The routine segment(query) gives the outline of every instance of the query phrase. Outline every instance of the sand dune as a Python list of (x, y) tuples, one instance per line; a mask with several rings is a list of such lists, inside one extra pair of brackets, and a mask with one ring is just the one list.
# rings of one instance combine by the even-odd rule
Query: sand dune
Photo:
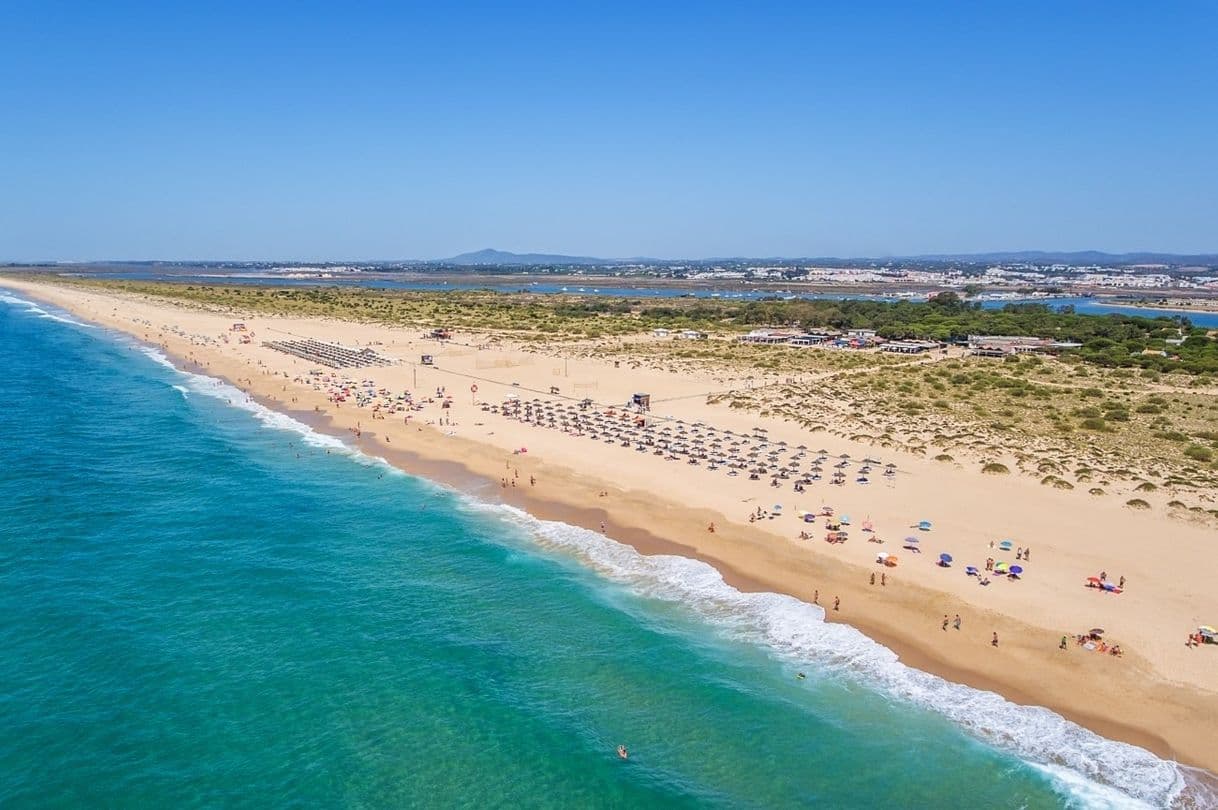
[[(248, 332), (231, 331), (234, 316), (125, 296), (4, 280), (5, 284), (147, 341), (282, 408), (297, 411), (404, 466), (555, 517), (606, 530), (646, 551), (691, 554), (710, 561), (741, 586), (843, 603), (829, 618), (855, 624), (921, 667), (1028, 702), (1046, 705), (1102, 732), (1216, 771), (1218, 755), (1208, 731), (1218, 725), (1218, 647), (1185, 648), (1186, 635), (1200, 624), (1218, 624), (1218, 595), (1212, 587), (1214, 530), (1205, 514), (1166, 504), (1176, 493), (1170, 484), (1147, 490), (1148, 469), (1128, 467), (1102, 446), (1086, 452), (1053, 439), (973, 428), (941, 415), (908, 414), (867, 405), (881, 394), (854, 386), (857, 368), (789, 374), (652, 356), (644, 338), (565, 346), (518, 343), (502, 336), (461, 333), (441, 345), (415, 329), (297, 318), (243, 315)], [(697, 424), (704, 437), (751, 437), (748, 446), (761, 449), (760, 461), (785, 442), (777, 461), (798, 464), (798, 474), (778, 480), (698, 459), (637, 444), (667, 426), (672, 436)], [(331, 370), (261, 345), (291, 336), (366, 347), (402, 362), (382, 367)], [(964, 573), (966, 564), (984, 569), (987, 557), (1017, 562), (994, 545), (1005, 538), (1032, 551), (1018, 582), (991, 575), (989, 586)], [(851, 518), (847, 543), (827, 544), (825, 517), (806, 524), (796, 514), (828, 507)], [(1094, 626), (1126, 652), (1121, 659), (1057, 642)], [(620, 414), (635, 392), (651, 394), (650, 435)], [(1124, 594), (1103, 594), (1083, 584), (1101, 571), (1128, 580)], [(536, 401), (561, 418), (523, 421), (503, 405)], [(590, 437), (587, 427), (595, 414), (623, 428), (623, 435)], [(821, 478), (792, 490), (824, 449)], [(943, 633), (940, 617), (961, 614), (962, 630)], [(896, 568), (876, 566), (879, 551), (899, 556)], [(830, 484), (837, 461), (845, 461), (843, 485)], [(919, 555), (902, 549), (905, 536), (918, 536)], [(1130, 508), (1131, 495), (1143, 496), (1152, 509)], [(942, 551), (954, 557), (950, 569), (933, 564)], [(1198, 502), (1214, 494), (1200, 486), (1192, 494)], [(875, 459), (871, 474), (859, 474), (865, 458)], [(900, 364), (884, 361), (885, 373), (899, 374)], [(864, 520), (884, 543), (869, 542)], [(929, 532), (913, 528), (921, 519), (933, 522)], [(587, 397), (595, 404), (582, 412), (576, 404)], [(869, 584), (873, 572), (888, 584)]]

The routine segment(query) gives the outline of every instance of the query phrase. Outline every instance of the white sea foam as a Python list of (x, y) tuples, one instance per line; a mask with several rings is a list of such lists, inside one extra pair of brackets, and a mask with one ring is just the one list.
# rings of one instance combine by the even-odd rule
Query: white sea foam
[(678, 603), (717, 628), (727, 637), (765, 646), (784, 660), (821, 667), (831, 676), (837, 672), (890, 696), (939, 713), (984, 742), (1014, 754), (1048, 775), (1063, 792), (1087, 807), (1206, 806), (1197, 792), (1202, 789), (1182, 768), (1134, 745), (1106, 739), (1042, 707), (1016, 705), (994, 693), (963, 686), (902, 664), (895, 653), (845, 624), (823, 622), (824, 610), (791, 597), (772, 593), (743, 593), (726, 584), (719, 573), (707, 563), (678, 556), (646, 556), (599, 533), (562, 523), (539, 520), (514, 507), (470, 501), (471, 509), (500, 514), (529, 532), (543, 547), (568, 554), (610, 580), (624, 584), (639, 596)]
[[(895, 653), (845, 624), (825, 622), (822, 608), (776, 593), (743, 593), (726, 584), (714, 567), (700, 561), (669, 555), (646, 556), (599, 533), (559, 522), (540, 520), (514, 507), (467, 499), (469, 508), (509, 520), (534, 537), (541, 547), (567, 554), (607, 579), (623, 584), (640, 596), (679, 604), (732, 638), (766, 647), (785, 660), (819, 666), (829, 674), (840, 673), (887, 695), (940, 713), (980, 740), (1016, 755), (1048, 776), (1072, 800), (1088, 807), (1125, 808), (1158, 807), (1207, 807), (1215, 796), (1187, 770), (1135, 746), (1103, 738), (1045, 708), (1013, 704), (997, 694), (960, 685), (900, 663)], [(364, 453), (297, 420), (259, 404), (238, 389), (218, 379), (177, 369), (159, 350), (144, 347), (145, 355), (184, 376), (187, 390), (219, 399), (249, 412), (266, 427), (298, 433), (306, 444), (346, 455), (360, 463), (389, 466), (384, 459)]]
[(296, 419), (260, 404), (244, 392), (224, 381), (213, 377), (183, 370), (174, 365), (162, 351), (153, 347), (141, 346), (141, 352), (158, 364), (174, 371), (185, 380), (185, 387), (172, 385), (186, 396), (189, 391), (224, 401), (234, 407), (248, 412), (264, 426), (276, 430), (288, 431), (298, 434), (306, 445), (348, 456), (359, 463), (371, 466), (380, 466), (396, 474), (405, 475), (381, 457), (368, 454), (350, 446), (337, 437), (319, 432)]
[(95, 328), (95, 326), (72, 318), (60, 311), (54, 309), (48, 310), (37, 304), (4, 291), (0, 291), (0, 302), (21, 307), (26, 311), (43, 319), (47, 319), (84, 328)]
[(140, 350), (144, 355), (158, 364), (173, 371), (185, 374), (172, 363), (163, 352), (155, 348), (141, 345)]

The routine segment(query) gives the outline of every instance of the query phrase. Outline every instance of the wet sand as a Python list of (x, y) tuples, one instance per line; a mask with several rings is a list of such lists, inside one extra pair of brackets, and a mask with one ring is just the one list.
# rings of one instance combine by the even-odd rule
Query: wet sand
[[(1026, 590), (1022, 596), (987, 604), (959, 585), (961, 579), (933, 579), (902, 567), (890, 572), (888, 587), (869, 586), (871, 548), (853, 540), (850, 558), (788, 539), (801, 527), (790, 520), (745, 523), (724, 481), (706, 489), (704, 497), (685, 497), (672, 467), (658, 477), (640, 476), (627, 482), (606, 472), (618, 464), (602, 445), (578, 445), (583, 465), (561, 455), (559, 442), (576, 440), (533, 433), (528, 455), (512, 454), (500, 436), (475, 437), (471, 425), (477, 413), (462, 411), (455, 436), (425, 424), (375, 420), (355, 406), (334, 408), (321, 393), (285, 380), (282, 367), (259, 365), (225, 351), (199, 346), (166, 331), (164, 326), (194, 318), (198, 328), (214, 329), (224, 318), (147, 305), (138, 307), (139, 318), (159, 317), (149, 331), (133, 325), (130, 309), (118, 298), (24, 288), (29, 293), (159, 345), (182, 367), (228, 380), (270, 406), (353, 443), (407, 471), (489, 500), (515, 505), (543, 520), (555, 520), (595, 530), (604, 522), (607, 535), (646, 554), (674, 554), (705, 560), (739, 590), (783, 592), (809, 602), (818, 590), (822, 607), (841, 597), (842, 611), (827, 610), (828, 621), (845, 621), (896, 652), (906, 663), (956, 682), (999, 693), (1016, 702), (1046, 706), (1107, 737), (1133, 742), (1165, 757), (1216, 770), (1218, 754), (1210, 736), (1218, 721), (1218, 691), (1205, 678), (1217, 662), (1210, 649), (1182, 652), (1183, 669), (1174, 669), (1174, 660), (1132, 647), (1123, 659), (1056, 648), (1059, 637), (1097, 619), (1077, 617), (1067, 626), (1029, 620), (1034, 608), (1064, 614), (1076, 611), (1077, 594), (1062, 594), (1060, 605), (1051, 591)], [(1147, 634), (1162, 633), (1163, 606), (1142, 604), (1114, 615), (1123, 622), (1144, 621)], [(1173, 575), (1169, 560), (1166, 571), (1127, 570), (1148, 592)], [(945, 634), (939, 629), (938, 616), (960, 613), (964, 629)], [(979, 515), (1001, 512), (977, 490)], [(501, 476), (520, 470), (517, 487), (500, 487)], [(1037, 554), (1052, 558), (1048, 539), (1039, 541)], [(996, 651), (988, 643), (995, 630), (1003, 641)], [(1047, 509), (1044, 493), (1031, 492), (1042, 499), (1029, 508)], [(537, 476), (538, 487), (527, 486), (529, 475)], [(705, 530), (711, 521), (719, 528), (713, 535)], [(363, 424), (359, 439), (351, 430)], [(1200, 665), (1187, 656), (1204, 656)], [(1183, 626), (1177, 644), (1183, 650)]]

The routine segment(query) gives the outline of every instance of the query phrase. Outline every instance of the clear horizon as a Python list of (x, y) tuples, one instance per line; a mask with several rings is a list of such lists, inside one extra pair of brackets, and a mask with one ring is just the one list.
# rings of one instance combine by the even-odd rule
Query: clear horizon
[(1218, 220), (1218, 52), (1209, 40), (1218, 23), (1218, 5), (1198, 0), (1161, 8), (1130, 2), (924, 8), (895, 3), (647, 5), (629, 2), (599, 11), (548, 3), (414, 7), (372, 2), (353, 11), (308, 4), (179, 6), (22, 2), (6, 9), (0, 56), (0, 98), (10, 123), (0, 134), (0, 261), (398, 261), (447, 257), (482, 249), (614, 258), (781, 257), (873, 258), (1024, 251), (1201, 254), (1218, 252), (1213, 226)]
[(941, 256), (952, 260), (1006, 254), (1038, 253), (1052, 256), (1081, 253), (1096, 253), (1114, 256), (1137, 255), (1147, 254), (1183, 258), (1196, 256), (1205, 258), (1218, 257), (1218, 250), (1183, 253), (1161, 250), (1108, 251), (1100, 249), (1060, 250), (1034, 248), (1030, 249), (988, 250), (966, 253), (943, 251), (915, 255), (839, 256), (748, 255), (726, 256), (593, 256), (586, 253), (561, 254), (544, 250), (501, 251), (497, 248), (482, 248), (475, 250), (461, 251), (445, 257), (398, 257), (394, 258), (358, 257), (315, 258), (301, 257), (269, 257), (257, 258), (223, 257), (212, 258), (184, 257), (103, 258), (78, 260), (56, 259), (13, 260), (0, 258), (0, 263), (31, 265), (91, 265), (133, 263), (213, 264), (218, 263), (321, 263), (332, 264), (349, 262), (374, 264), (409, 263), (442, 263), (458, 257), (490, 250), (517, 255), (535, 255), (612, 262), (647, 261), (652, 260), (664, 262), (753, 261), (774, 260), (778, 261), (819, 260), (843, 261), (932, 260)]

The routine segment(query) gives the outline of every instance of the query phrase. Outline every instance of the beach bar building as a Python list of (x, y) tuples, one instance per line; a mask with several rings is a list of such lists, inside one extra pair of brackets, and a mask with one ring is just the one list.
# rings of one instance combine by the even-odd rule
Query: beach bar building
[(822, 345), (832, 341), (838, 337), (839, 333), (827, 332), (806, 332), (788, 339), (788, 344), (795, 346), (813, 346)]
[(792, 337), (797, 337), (797, 334), (787, 331), (764, 329), (754, 329), (748, 333), (737, 338), (738, 342), (769, 345), (778, 345), (788, 343)]
[(1008, 355), (1034, 353), (1049, 351), (1053, 348), (1053, 343), (1050, 339), (1024, 336), (995, 336), (969, 335), (967, 345), (972, 354), (978, 356), (1003, 357)]
[(883, 344), (879, 349), (884, 352), (907, 354), (916, 354), (929, 351), (938, 348), (939, 344), (931, 341), (920, 341), (913, 340), (909, 341), (893, 341)]

